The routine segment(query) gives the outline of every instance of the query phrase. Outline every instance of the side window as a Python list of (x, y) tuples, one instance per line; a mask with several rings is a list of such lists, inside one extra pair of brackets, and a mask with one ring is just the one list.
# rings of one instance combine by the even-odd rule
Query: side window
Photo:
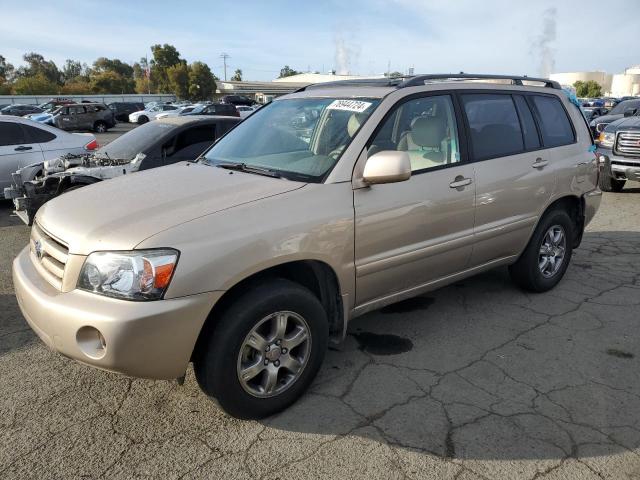
[(385, 150), (407, 151), (411, 161), (412, 171), (420, 171), (460, 161), (460, 155), (457, 125), (452, 101), (450, 95), (440, 95), (417, 98), (404, 102), (397, 106), (387, 118), (369, 145), (368, 150), (369, 155)]
[(179, 133), (172, 147), (167, 150), (167, 157), (195, 158), (207, 148), (215, 142), (215, 125), (205, 125), (191, 128)]
[(549, 96), (533, 95), (533, 102), (537, 111), (540, 124), (543, 141), (545, 147), (554, 147), (571, 144), (575, 142), (575, 137), (568, 116), (559, 99), (554, 97)]
[(0, 146), (4, 146), (17, 145), (22, 144), (29, 143), (26, 138), (20, 124), (16, 123), (6, 122), (0, 122)]
[(30, 138), (30, 142), (37, 143), (45, 143), (54, 140), (56, 137), (56, 135), (48, 131), (35, 127), (28, 125), (23, 125), (23, 127), (26, 131), (29, 138)]
[(480, 160), (516, 154), (524, 150), (523, 137), (517, 112), (511, 95), (505, 94), (462, 94), (462, 99), (470, 130), (472, 149), (475, 159)]
[(69, 109), (69, 113), (73, 115), (84, 114), (85, 112), (85, 107), (79, 106), (75, 106), (77, 107), (70, 107)]
[(526, 150), (535, 149), (540, 147), (540, 140), (535, 122), (533, 116), (524, 96), (520, 95), (514, 95), (513, 97), (516, 105), (523, 133), (524, 143)]

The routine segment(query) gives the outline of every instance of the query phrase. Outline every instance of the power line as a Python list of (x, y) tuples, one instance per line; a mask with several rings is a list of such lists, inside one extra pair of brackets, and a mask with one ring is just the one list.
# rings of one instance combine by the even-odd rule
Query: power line
[(229, 57), (230, 59), (230, 55), (227, 55), (229, 54), (223, 52), (220, 56), (223, 60), (224, 66), (224, 80), (227, 81), (227, 66), (226, 62)]

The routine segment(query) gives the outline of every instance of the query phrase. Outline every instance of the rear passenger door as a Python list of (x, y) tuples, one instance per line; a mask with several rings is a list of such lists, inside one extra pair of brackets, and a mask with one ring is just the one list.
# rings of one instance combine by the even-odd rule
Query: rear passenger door
[(474, 267), (519, 254), (525, 246), (540, 213), (551, 197), (555, 189), (554, 159), (549, 157), (549, 152), (544, 150), (541, 137), (528, 99), (524, 94), (504, 92), (460, 92), (468, 132), (476, 179), (476, 195), (475, 240), (471, 262)]
[(20, 123), (0, 121), (0, 191), (11, 185), (11, 174), (22, 167), (32, 163), (41, 162), (43, 158), (41, 149), (38, 143), (33, 143)]

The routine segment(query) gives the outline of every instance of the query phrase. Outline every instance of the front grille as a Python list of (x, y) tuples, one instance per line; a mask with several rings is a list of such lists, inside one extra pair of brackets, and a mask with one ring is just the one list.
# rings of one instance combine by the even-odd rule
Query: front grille
[(33, 260), (39, 271), (48, 282), (61, 291), (65, 267), (68, 257), (68, 247), (43, 230), (37, 223), (34, 223), (31, 232), (30, 249)]
[(616, 146), (615, 150), (619, 153), (623, 155), (640, 156), (640, 130), (636, 130), (634, 131), (618, 131), (616, 139)]

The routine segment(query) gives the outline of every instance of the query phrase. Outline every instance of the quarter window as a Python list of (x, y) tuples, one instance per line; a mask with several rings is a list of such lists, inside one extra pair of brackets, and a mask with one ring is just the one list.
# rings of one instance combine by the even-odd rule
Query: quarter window
[(538, 113), (543, 141), (545, 147), (554, 147), (571, 144), (575, 142), (574, 132), (573, 132), (569, 118), (559, 99), (555, 97), (535, 95), (533, 101)]
[(56, 137), (56, 135), (48, 131), (35, 127), (28, 125), (23, 125), (23, 127), (26, 131), (32, 142), (37, 143), (45, 143), (54, 140)]
[(516, 154), (524, 150), (523, 136), (517, 112), (511, 95), (501, 94), (464, 94), (462, 98), (469, 125), (473, 153), (476, 160), (480, 160)]
[(398, 105), (381, 127), (368, 148), (368, 155), (387, 150), (407, 151), (411, 161), (412, 171), (421, 171), (454, 163), (460, 162), (460, 155), (457, 126), (451, 97), (447, 95), (421, 97)]

